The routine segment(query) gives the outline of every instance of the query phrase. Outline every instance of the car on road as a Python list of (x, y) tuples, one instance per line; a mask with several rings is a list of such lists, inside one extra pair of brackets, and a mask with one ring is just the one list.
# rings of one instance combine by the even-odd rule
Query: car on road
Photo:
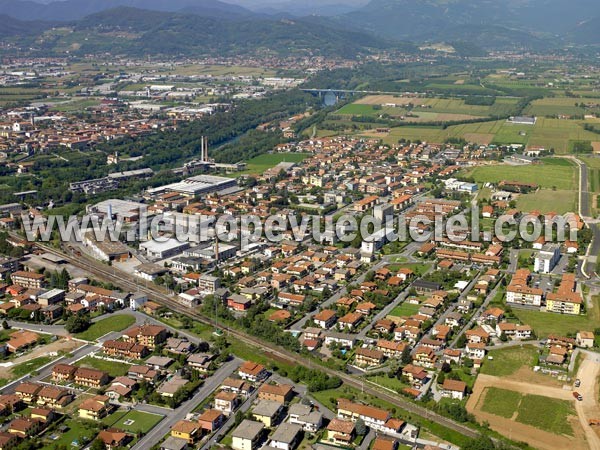
[(583, 400), (582, 395), (575, 391), (574, 393), (573, 391), (573, 396), (577, 401), (581, 401)]
[(580, 379), (576, 379), (574, 383), (575, 388), (576, 387), (580, 387), (581, 383)]

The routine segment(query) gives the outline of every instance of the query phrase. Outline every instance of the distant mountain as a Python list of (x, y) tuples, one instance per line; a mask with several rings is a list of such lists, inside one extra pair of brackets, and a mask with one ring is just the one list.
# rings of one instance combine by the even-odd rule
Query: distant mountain
[(35, 20), (68, 21), (76, 20), (95, 13), (119, 7), (131, 7), (149, 10), (169, 12), (185, 11), (204, 16), (210, 17), (236, 19), (252, 17), (256, 14), (241, 6), (227, 3), (219, 0), (71, 0), (57, 1), (45, 4), (29, 0), (0, 0), (0, 10), (4, 14), (22, 20)]
[(388, 38), (427, 42), (476, 39), (478, 44), (487, 48), (529, 47), (538, 49), (555, 45), (579, 24), (587, 20), (591, 17), (600, 16), (600, 2), (595, 0), (420, 0), (371, 0), (367, 5), (355, 11), (336, 16), (337, 23), (346, 24)]
[(0, 39), (12, 36), (34, 36), (53, 26), (54, 24), (50, 22), (38, 21), (22, 21), (9, 16), (5, 14), (0, 14)]
[(597, 16), (582, 22), (568, 32), (569, 39), (575, 43), (585, 45), (600, 45), (600, 16)]
[[(209, 55), (236, 55), (241, 53), (260, 54), (275, 53), (351, 57), (377, 49), (389, 48), (393, 43), (361, 32), (345, 30), (330, 26), (325, 26), (319, 18), (269, 20), (265, 19), (229, 20), (190, 14), (158, 12), (126, 7), (120, 7), (91, 15), (66, 25), (72, 29), (74, 33), (45, 36), (42, 51), (59, 52), (67, 47), (72, 52), (83, 54), (94, 53), (128, 54), (133, 56), (150, 55), (190, 56)], [(407, 50), (414, 50), (413, 46), (407, 46)]]

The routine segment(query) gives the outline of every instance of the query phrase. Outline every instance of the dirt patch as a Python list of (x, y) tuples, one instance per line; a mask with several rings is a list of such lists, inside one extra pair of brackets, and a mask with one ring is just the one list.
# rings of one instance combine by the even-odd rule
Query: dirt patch
[(529, 366), (523, 366), (510, 376), (503, 378), (510, 379), (525, 382), (523, 383), (528, 383), (547, 386), (551, 387), (562, 388), (564, 383), (556, 378), (551, 376), (540, 373), (533, 372)]
[(490, 133), (464, 133), (464, 139), (468, 142), (472, 142), (484, 145), (489, 145), (493, 140), (495, 135)]
[(474, 415), (481, 422), (485, 421), (489, 423), (491, 428), (512, 440), (526, 442), (532, 446), (544, 450), (553, 450), (559, 448), (568, 448), (572, 450), (581, 450), (590, 448), (587, 443), (586, 435), (580, 424), (580, 420), (575, 417), (569, 420), (574, 432), (574, 437), (555, 434), (527, 425), (482, 411), (481, 408), (485, 399), (485, 393), (488, 387), (500, 388), (527, 394), (539, 395), (568, 400), (574, 400), (570, 390), (564, 390), (560, 388), (528, 383), (520, 381), (479, 374), (472, 393), (466, 405), (467, 410)]
[(596, 153), (600, 153), (600, 141), (592, 141), (591, 144), (593, 148), (593, 152)]
[(406, 105), (410, 103), (415, 103), (419, 100), (417, 98), (388, 95), (369, 95), (360, 99), (355, 102), (357, 104), (374, 105), (391, 104), (402, 105)]
[(61, 339), (44, 346), (39, 346), (35, 348), (30, 352), (22, 356), (11, 361), (13, 365), (5, 367), (0, 367), (0, 378), (4, 378), (8, 379), (12, 378), (12, 368), (17, 365), (39, 357), (45, 356), (54, 352), (71, 352), (83, 345), (81, 342), (65, 339)]
[(577, 390), (582, 395), (583, 400), (575, 404), (579, 419), (588, 441), (590, 449), (596, 450), (600, 450), (600, 440), (598, 426), (594, 427), (589, 426), (589, 419), (600, 419), (600, 407), (598, 403), (598, 386), (597, 381), (600, 374), (600, 363), (587, 358), (581, 364), (578, 373), (578, 377), (581, 381), (581, 385)]

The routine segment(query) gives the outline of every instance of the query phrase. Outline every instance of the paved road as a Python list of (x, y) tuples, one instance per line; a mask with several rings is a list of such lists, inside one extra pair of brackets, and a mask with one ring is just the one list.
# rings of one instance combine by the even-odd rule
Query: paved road
[[(76, 258), (43, 244), (36, 244), (36, 246), (44, 251), (60, 256), (71, 264), (101, 280), (110, 281), (122, 289), (142, 292), (148, 295), (149, 299), (156, 301), (168, 307), (175, 312), (181, 313), (193, 319), (213, 327), (217, 324), (208, 317), (203, 316), (188, 308), (183, 307), (170, 296), (159, 286), (139, 286), (131, 273), (119, 271), (110, 271), (102, 263), (85, 258)], [(422, 417), (426, 417), (467, 437), (479, 437), (478, 432), (458, 422), (430, 411), (417, 404), (411, 402), (395, 395), (391, 395), (378, 388), (366, 386), (354, 377), (339, 371), (320, 365), (318, 369), (329, 375), (339, 377), (343, 382), (352, 387), (359, 388), (364, 387), (366, 393), (379, 397), (408, 412)], [(237, 339), (253, 347), (269, 353), (288, 362), (305, 366), (310, 366), (309, 362), (299, 357), (299, 355), (238, 330), (227, 327), (220, 327), (227, 333), (230, 338)]]
[(180, 420), (183, 420), (190, 413), (205, 399), (215, 390), (221, 385), (224, 380), (228, 377), (238, 368), (241, 363), (240, 359), (234, 358), (223, 365), (210, 377), (206, 380), (204, 384), (190, 399), (186, 401), (176, 410), (171, 412), (154, 428), (137, 442), (133, 449), (138, 450), (144, 450), (150, 448), (162, 439), (171, 429), (174, 424)]
[(53, 368), (55, 364), (59, 363), (71, 364), (85, 357), (91, 353), (98, 350), (97, 346), (90, 344), (86, 344), (73, 352), (69, 358), (62, 357), (57, 359), (37, 370), (37, 375), (34, 376), (26, 375), (0, 388), (0, 393), (5, 394), (10, 393), (14, 393), (15, 387), (19, 384), (24, 381), (38, 382), (50, 376)]
[(473, 315), (469, 321), (461, 330), (455, 337), (452, 342), (449, 346), (449, 348), (454, 348), (456, 344), (462, 335), (468, 330), (472, 327), (475, 322), (485, 310), (488, 306), (491, 301), (496, 295), (501, 286), (502, 277), (498, 281), (498, 282), (494, 288), (487, 296), (482, 304), (477, 311), (475, 311)]

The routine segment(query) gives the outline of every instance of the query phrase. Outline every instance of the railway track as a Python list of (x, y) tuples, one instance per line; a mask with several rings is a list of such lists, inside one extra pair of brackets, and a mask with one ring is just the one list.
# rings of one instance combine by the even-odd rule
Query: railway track
[(243, 332), (217, 323), (213, 320), (179, 304), (158, 286), (149, 287), (145, 285), (140, 285), (134, 276), (113, 268), (106, 267), (100, 262), (90, 261), (84, 256), (75, 257), (46, 245), (35, 243), (37, 247), (45, 252), (58, 256), (72, 264), (102, 279), (131, 292), (141, 292), (147, 295), (149, 299), (161, 304), (176, 312), (180, 313), (207, 325), (224, 330), (231, 336), (263, 352), (269, 353), (291, 364), (299, 364), (309, 368), (315, 368), (331, 376), (338, 377), (346, 384), (387, 402), (417, 416), (440, 424), (469, 438), (475, 438), (480, 435), (477, 431), (464, 425), (406, 400), (370, 386), (348, 374), (319, 365), (315, 366), (309, 361), (303, 361), (299, 355), (265, 342)]

